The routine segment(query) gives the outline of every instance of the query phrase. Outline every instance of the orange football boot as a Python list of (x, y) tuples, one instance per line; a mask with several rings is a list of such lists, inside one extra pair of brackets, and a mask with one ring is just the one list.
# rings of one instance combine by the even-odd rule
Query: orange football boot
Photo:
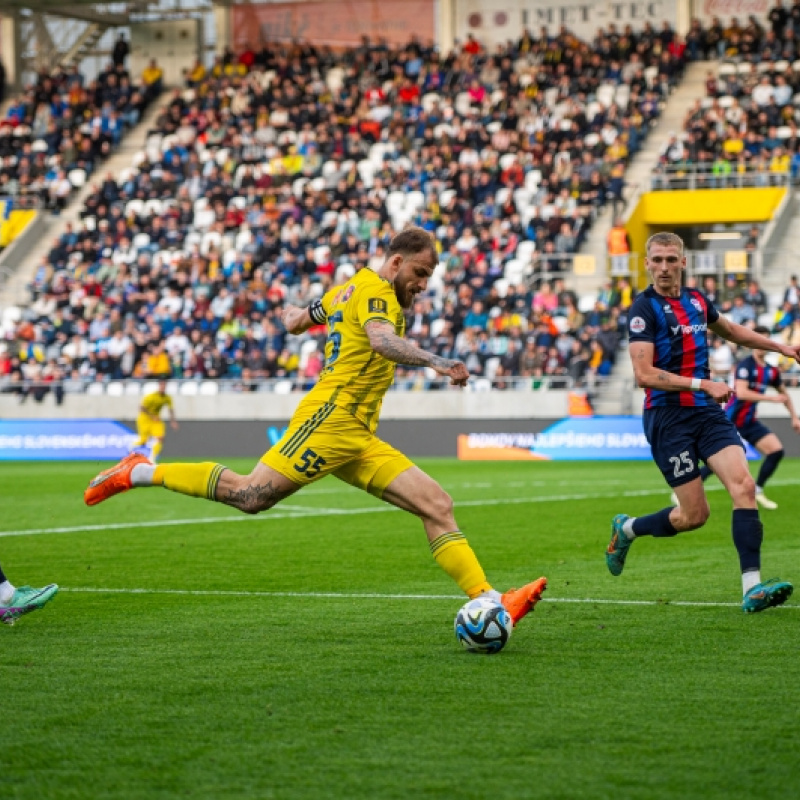
[(127, 491), (132, 488), (131, 473), (134, 467), (139, 464), (152, 464), (146, 456), (136, 453), (132, 453), (124, 458), (116, 465), (101, 472), (90, 481), (88, 486), (84, 493), (84, 500), (87, 505), (92, 506), (100, 503), (117, 494)]
[(547, 580), (544, 576), (526, 585), (519, 589), (511, 589), (504, 593), (501, 598), (502, 604), (509, 613), (515, 626), (524, 616), (528, 614), (541, 599), (543, 593), (547, 587)]

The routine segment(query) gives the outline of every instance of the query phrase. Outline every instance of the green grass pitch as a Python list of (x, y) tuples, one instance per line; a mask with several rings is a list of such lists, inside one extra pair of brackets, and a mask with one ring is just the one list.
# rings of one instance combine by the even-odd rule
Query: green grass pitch
[[(800, 794), (800, 600), (752, 617), (741, 613), (738, 562), (730, 537), (730, 502), (714, 478), (709, 484), (712, 517), (705, 529), (668, 540), (636, 541), (622, 577), (608, 575), (603, 557), (613, 513), (643, 514), (668, 504), (668, 492), (652, 463), (472, 463), (441, 460), (420, 462), (456, 499), (458, 519), (493, 583), (500, 591), (547, 574), (550, 585), (545, 601), (518, 627), (504, 653), (486, 658), (464, 653), (452, 633), (459, 592), (432, 561), (419, 522), (329, 478), (262, 516), (248, 518), (224, 507), (155, 489), (138, 490), (88, 510), (81, 492), (99, 463), (0, 463), (0, 562), (16, 584), (58, 582), (64, 589), (46, 609), (0, 630), (0, 703), (4, 733), (0, 747), (0, 793), (5, 798), (315, 798), (412, 798), (643, 798), (791, 797)], [(768, 489), (780, 508), (762, 515), (765, 525), (763, 576), (800, 581), (800, 461), (785, 460)], [(229, 464), (247, 472), (249, 461)]]

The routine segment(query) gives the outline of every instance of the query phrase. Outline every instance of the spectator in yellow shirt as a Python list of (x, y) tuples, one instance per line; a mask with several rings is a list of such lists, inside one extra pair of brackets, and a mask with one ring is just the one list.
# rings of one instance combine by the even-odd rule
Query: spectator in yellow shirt
[(186, 73), (186, 82), (188, 87), (195, 87), (203, 81), (206, 77), (207, 72), (204, 66), (200, 60), (197, 60), (193, 68)]
[(147, 88), (146, 91), (149, 97), (154, 97), (161, 93), (163, 86), (163, 70), (159, 67), (153, 58), (149, 64), (142, 72), (142, 80)]
[(163, 343), (154, 345), (152, 352), (147, 355), (145, 359), (145, 373), (147, 377), (154, 378), (164, 378), (171, 375), (171, 366), (168, 354), (165, 351)]
[(776, 183), (780, 182), (777, 176), (788, 176), (790, 169), (790, 158), (787, 152), (781, 147), (777, 147), (774, 151), (773, 155), (770, 161), (769, 168), (770, 172), (775, 176), (774, 181)]

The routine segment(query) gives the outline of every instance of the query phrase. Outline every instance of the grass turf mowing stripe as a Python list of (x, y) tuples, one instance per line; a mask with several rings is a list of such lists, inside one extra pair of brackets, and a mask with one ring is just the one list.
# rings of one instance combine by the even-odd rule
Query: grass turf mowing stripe
[[(296, 518), (326, 516), (345, 516), (399, 511), (400, 509), (385, 504), (356, 508), (322, 508), (307, 506), (280, 506), (288, 511), (271, 511), (263, 515), (231, 516), (163, 520), (131, 521), (93, 525), (0, 531), (0, 537), (91, 532), (133, 528), (145, 528), (188, 525), (262, 521)], [(505, 505), (534, 504), (552, 502), (567, 502), (585, 500), (608, 499), (608, 492), (513, 498), (491, 498), (456, 501), (456, 508)], [(664, 495), (665, 489), (653, 489), (631, 490), (618, 493), (619, 498)], [(772, 480), (771, 485), (782, 486), (799, 485), (797, 480), (781, 482)], [(722, 485), (705, 486), (707, 492), (725, 491)]]
[[(360, 599), (415, 600), (464, 600), (464, 595), (395, 594), (389, 593), (358, 593), (312, 592), (229, 590), (202, 590), (123, 588), (77, 587), (59, 587), (61, 592), (83, 593), (136, 594), (202, 596), (212, 596), (318, 599), (333, 599), (356, 600)], [(666, 606), (724, 608), (741, 608), (740, 603), (658, 600), (629, 600), (543, 597), (541, 602), (556, 603), (613, 605), (628, 606)], [(789, 608), (800, 609), (800, 605), (783, 605), (778, 608)]]

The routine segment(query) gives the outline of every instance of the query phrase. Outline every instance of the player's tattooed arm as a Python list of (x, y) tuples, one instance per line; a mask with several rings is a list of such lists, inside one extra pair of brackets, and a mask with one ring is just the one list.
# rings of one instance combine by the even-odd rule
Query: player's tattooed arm
[(316, 307), (317, 302), (306, 308), (302, 308), (286, 303), (281, 313), (281, 321), (288, 332), (296, 335), (304, 332), (316, 324), (322, 324), (314, 320), (312, 313)]
[(364, 326), (373, 350), (388, 359), (397, 363), (412, 366), (424, 366), (432, 368), (439, 374), (449, 376), (454, 384), (464, 385), (470, 375), (462, 362), (454, 359), (448, 359), (425, 350), (397, 335), (392, 324), (378, 320), (371, 320)]

